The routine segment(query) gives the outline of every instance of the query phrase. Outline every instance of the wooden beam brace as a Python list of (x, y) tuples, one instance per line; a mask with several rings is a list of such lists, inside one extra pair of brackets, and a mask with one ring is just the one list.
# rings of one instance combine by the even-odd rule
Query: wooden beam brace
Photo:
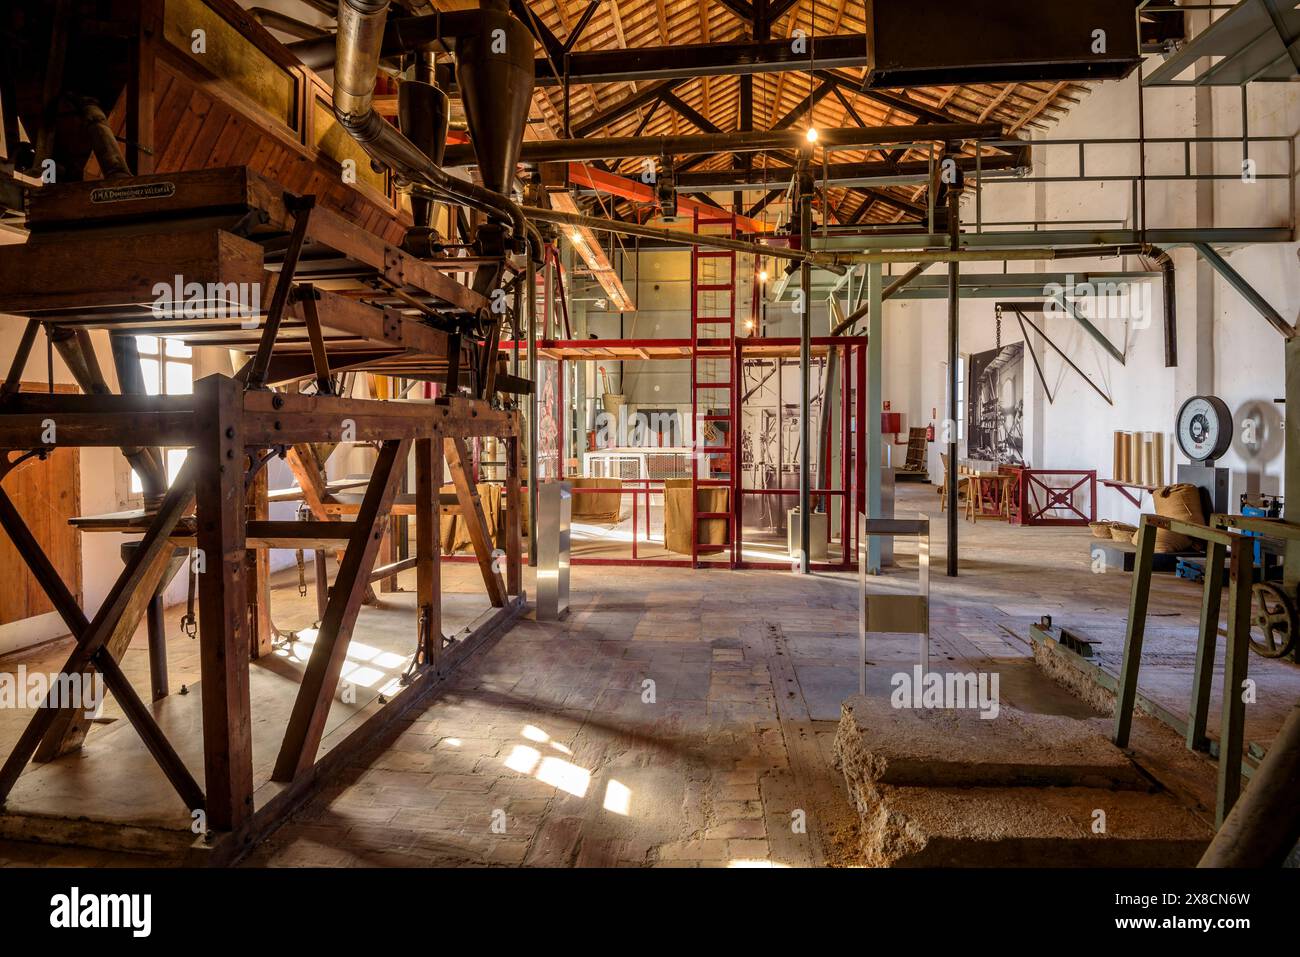
[(388, 515), (411, 445), (408, 439), (384, 442), (333, 586), (303, 678), (273, 772), (274, 781), (290, 782), (309, 769), (315, 762), (333, 697), (338, 685), (352, 631), (383, 534), (382, 524)]
[(583, 32), (594, 14), (601, 4), (602, 0), (590, 0), (579, 19), (564, 41), (562, 47), (561, 53), (566, 55), (570, 52), (581, 37)]
[(664, 92), (661, 97), (661, 101), (685, 118), (703, 132), (715, 133), (723, 132), (717, 126), (688, 104), (671, 92)]
[(573, 129), (573, 136), (579, 138), (588, 136), (603, 127), (625, 116), (640, 107), (658, 99), (664, 93), (672, 90), (686, 82), (686, 78), (672, 78), (649, 84), (636, 93), (597, 113)]
[[(176, 481), (168, 492), (153, 523), (128, 562), (93, 620), (81, 635), (60, 672), (68, 674), (85, 673), (92, 668), (94, 656), (115, 636), (125, 632), (127, 643), (144, 612), (171, 554), (172, 546), (168, 538), (176, 523), (189, 508), (194, 498), (193, 469), (188, 459)], [(74, 710), (42, 706), (33, 716), (0, 771), (0, 804), (5, 800), (22, 771), (45, 741), (49, 740), (57, 751)]]
[(506, 588), (494, 559), (492, 544), (488, 537), (486, 521), (475, 485), (468, 471), (470, 459), (464, 438), (458, 436), (445, 438), (444, 445), (447, 463), (461, 508), (461, 517), (465, 523), (491, 603), (496, 607), (503, 607), (506, 602)]
[(267, 372), (281, 321), (288, 303), (293, 284), (293, 278), (307, 233), (308, 222), (315, 203), (315, 197), (310, 195), (294, 198), (292, 204), (287, 193), (284, 200), (293, 211), (294, 223), (274, 289), (265, 320), (262, 335), (247, 378), (248, 387), (256, 389), (265, 387)]
[(318, 393), (324, 395), (333, 394), (333, 388), (328, 357), (326, 351), (317, 304), (317, 294), (314, 285), (306, 282), (297, 290), (309, 339)]

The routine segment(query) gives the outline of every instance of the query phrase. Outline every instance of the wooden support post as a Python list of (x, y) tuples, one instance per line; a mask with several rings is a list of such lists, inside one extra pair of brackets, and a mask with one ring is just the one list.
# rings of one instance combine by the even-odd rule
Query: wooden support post
[(243, 402), (241, 385), (232, 378), (212, 374), (195, 385), (197, 438), (186, 465), (194, 461), (197, 493), (196, 539), (201, 561), (199, 580), (201, 690), (208, 828), (228, 831), (240, 827), (253, 812), (253, 788), (249, 678), (250, 628), (248, 612), (244, 519), (246, 506), (244, 479), (245, 452), (242, 429)]
[(1229, 569), (1227, 629), (1219, 738), (1219, 762), (1216, 810), (1216, 827), (1220, 825), (1237, 800), (1240, 793), (1245, 714), (1244, 685), (1247, 679), (1251, 620), (1251, 596), (1253, 580), (1253, 539), (1245, 538), (1234, 541), (1229, 551)]
[(423, 632), (422, 658), (425, 664), (436, 667), (441, 657), (443, 644), (440, 577), (441, 521), (440, 494), (443, 465), (442, 441), (434, 439), (418, 439), (415, 444), (416, 502), (416, 528), (417, 612)]
[(1119, 747), (1127, 747), (1131, 729), (1132, 717), (1136, 699), (1138, 676), (1140, 666), (1151, 580), (1156, 530), (1144, 517), (1141, 523), (1137, 543), (1124, 652), (1114, 718), (1113, 742)]
[[(246, 553), (246, 573), (249, 584), (250, 655), (255, 659), (272, 653), (273, 631), (270, 608), (270, 553), (268, 549), (249, 549)], [(247, 490), (246, 514), (249, 521), (269, 521), (268, 486), (268, 466), (263, 466), (255, 472)]]
[(506, 455), (506, 533), (505, 537), (506, 553), (506, 590), (509, 595), (517, 597), (522, 595), (522, 557), (521, 536), (522, 520), (521, 509), (523, 498), (521, 489), (520, 454), (520, 439), (516, 434), (505, 439)]
[(360, 509), (305, 671), (273, 773), (274, 781), (288, 782), (312, 767), (315, 761), (334, 694), (337, 688), (352, 630), (360, 607), (365, 586), (379, 548), (384, 520), (389, 512), (410, 446), (409, 439), (384, 442)]
[(154, 120), (156, 108), (155, 81), (155, 50), (163, 35), (164, 0), (142, 0), (139, 6), (138, 34), (130, 57), (125, 120), (125, 160), (136, 176), (147, 175), (155, 171), (154, 138)]
[(1227, 549), (1224, 544), (1207, 540), (1206, 547), (1204, 586), (1198, 641), (1186, 738), (1186, 745), (1190, 750), (1205, 751), (1208, 747), (1208, 740), (1205, 735), (1210, 704), (1223, 584), (1224, 565)]
[(491, 603), (495, 607), (503, 607), (507, 601), (505, 584), (496, 566), (491, 542), (488, 536), (486, 521), (476, 487), (468, 470), (470, 458), (464, 439), (460, 437), (448, 437), (443, 441), (448, 466), (459, 503), (461, 517), (465, 523)]
[(447, 371), (445, 383), (446, 395), (441, 398), (447, 401), (459, 394), (460, 363), (461, 357), (461, 335), (457, 333), (450, 333), (447, 339)]
[[(91, 623), (79, 633), (79, 640), (60, 673), (89, 673), (95, 655), (106, 646), (113, 655), (110, 639), (116, 639), (124, 648), (140, 619), (171, 554), (172, 546), (167, 538), (194, 498), (193, 470), (188, 461), (167, 494), (153, 522)], [(4, 801), (22, 771), (40, 749), (51, 758), (63, 752), (64, 735), (75, 734), (83, 715), (76, 710), (42, 707), (35, 713), (0, 770), (0, 804)], [(56, 600), (51, 593), (51, 599), (63, 615), (77, 606), (69, 597)], [(32, 562), (39, 548), (29, 554), (21, 546), (18, 550)], [(4, 514), (7, 497), (1, 497), (0, 514)], [(13, 538), (10, 518), (5, 518), (6, 529)], [(51, 581), (59, 579), (55, 572)]]

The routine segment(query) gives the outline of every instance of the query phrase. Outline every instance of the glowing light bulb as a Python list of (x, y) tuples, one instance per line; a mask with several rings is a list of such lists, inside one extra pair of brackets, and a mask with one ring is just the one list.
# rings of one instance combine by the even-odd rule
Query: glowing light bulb
[(819, 134), (815, 127), (809, 127), (806, 132), (806, 138), (809, 143), (815, 143), (818, 139)]
[(760, 283), (766, 283), (769, 277), (767, 270), (762, 270), (759, 274), (759, 279)]

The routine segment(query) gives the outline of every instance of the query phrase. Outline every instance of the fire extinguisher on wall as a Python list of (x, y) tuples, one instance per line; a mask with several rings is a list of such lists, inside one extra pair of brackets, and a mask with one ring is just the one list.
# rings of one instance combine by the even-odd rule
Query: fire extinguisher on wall
[(926, 438), (927, 442), (933, 442), (935, 439), (935, 427), (933, 423), (927, 424), (926, 433)]

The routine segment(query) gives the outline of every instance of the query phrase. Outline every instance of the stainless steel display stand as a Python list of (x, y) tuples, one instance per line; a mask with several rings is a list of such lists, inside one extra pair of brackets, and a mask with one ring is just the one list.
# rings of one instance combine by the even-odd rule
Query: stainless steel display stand
[[(866, 694), (865, 667), (868, 634), (918, 633), (920, 666), (923, 672), (928, 670), (929, 646), (929, 520), (925, 518), (912, 520), (898, 519), (872, 519), (860, 514), (858, 527), (860, 667), (859, 694)], [(872, 536), (890, 540), (901, 535), (916, 535), (918, 543), (919, 594), (868, 593), (868, 582), (876, 579), (869, 575), (867, 556)]]
[(557, 620), (568, 612), (569, 604), (572, 484), (564, 481), (546, 481), (538, 485), (537, 530), (536, 614), (537, 620)]

